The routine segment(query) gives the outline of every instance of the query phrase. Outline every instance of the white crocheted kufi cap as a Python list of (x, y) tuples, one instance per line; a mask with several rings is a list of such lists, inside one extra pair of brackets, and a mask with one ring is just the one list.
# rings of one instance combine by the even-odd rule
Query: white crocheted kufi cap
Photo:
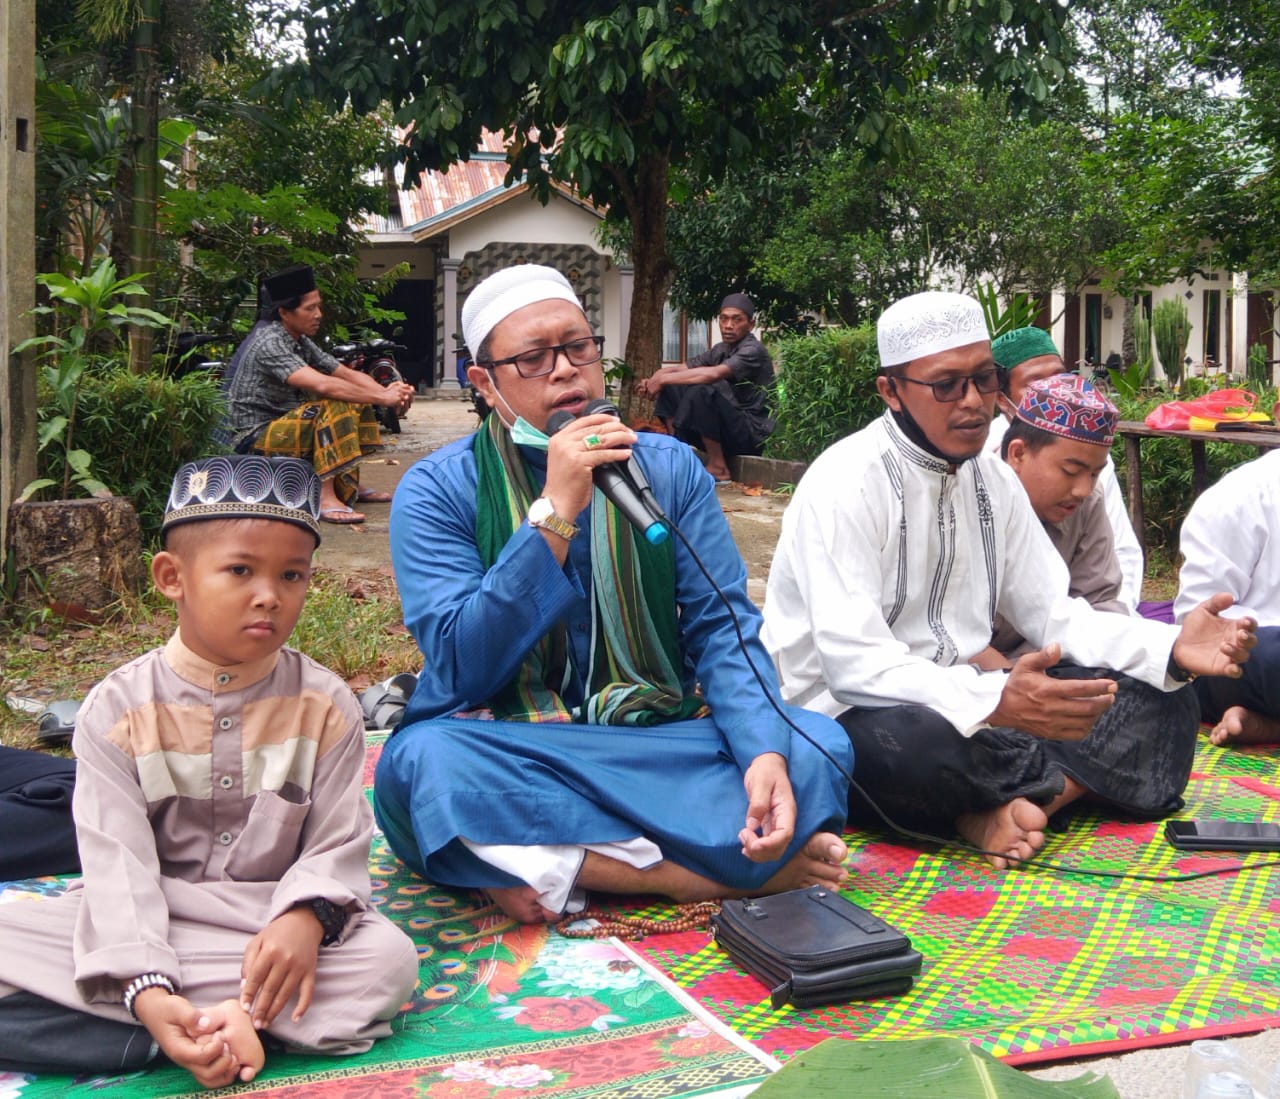
[(564, 275), (554, 268), (533, 264), (523, 264), (501, 270), (481, 281), (468, 296), (464, 304), (461, 317), (464, 339), (474, 359), (478, 357), (479, 348), (485, 339), (498, 324), (517, 310), (540, 301), (559, 299), (570, 302), (582, 309), (581, 303)]
[(877, 324), (878, 349), (882, 368), (902, 365), (920, 358), (990, 338), (981, 307), (975, 299), (963, 294), (946, 291), (926, 291), (909, 296), (896, 302), (882, 313)]

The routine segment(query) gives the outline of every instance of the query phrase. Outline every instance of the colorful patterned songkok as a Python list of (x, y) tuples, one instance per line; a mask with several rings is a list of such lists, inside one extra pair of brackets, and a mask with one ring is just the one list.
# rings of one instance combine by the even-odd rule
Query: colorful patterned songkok
[(1088, 381), (1073, 373), (1063, 373), (1030, 383), (1025, 389), (1016, 412), (1018, 419), (1044, 431), (1066, 438), (1101, 446), (1109, 446), (1113, 440), (1118, 420), (1118, 410)]

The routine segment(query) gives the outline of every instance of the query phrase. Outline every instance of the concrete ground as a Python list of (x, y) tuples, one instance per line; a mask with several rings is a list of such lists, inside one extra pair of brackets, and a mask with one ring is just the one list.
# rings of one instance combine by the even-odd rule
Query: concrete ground
[[(417, 458), (474, 429), (477, 421), (469, 402), (459, 396), (420, 397), (404, 422), (400, 436), (390, 436), (386, 451), (362, 465), (362, 485), (390, 491)], [(1182, 1044), (1028, 1069), (1032, 1076), (1055, 1080), (1072, 1078), (1087, 1068), (1111, 1077), (1123, 1099), (1180, 1099), (1189, 1046)], [(770, 493), (749, 496), (743, 485), (732, 485), (716, 491), (748, 568), (750, 593), (756, 604), (763, 604), (768, 569), (787, 497)], [(317, 564), (342, 572), (379, 571), (389, 569), (387, 503), (361, 506), (368, 518), (360, 527), (324, 524)], [(1232, 1041), (1265, 1078), (1280, 1065), (1280, 1029)], [(1273, 1099), (1264, 1089), (1259, 1091), (1260, 1099)]]

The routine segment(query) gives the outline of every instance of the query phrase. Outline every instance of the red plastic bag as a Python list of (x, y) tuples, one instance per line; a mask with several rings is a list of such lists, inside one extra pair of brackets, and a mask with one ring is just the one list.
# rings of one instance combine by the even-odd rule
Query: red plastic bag
[(1254, 412), (1257, 396), (1248, 390), (1236, 389), (1220, 389), (1189, 400), (1165, 402), (1150, 411), (1144, 421), (1147, 426), (1159, 430), (1212, 429), (1214, 423), (1237, 421), (1242, 422), (1266, 417)]

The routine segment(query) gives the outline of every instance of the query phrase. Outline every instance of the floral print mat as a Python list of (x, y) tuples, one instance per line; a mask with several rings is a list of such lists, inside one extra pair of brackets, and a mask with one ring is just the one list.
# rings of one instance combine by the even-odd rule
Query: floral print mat
[[(229, 1093), (285, 1099), (357, 1099), (499, 1099), (604, 1096), (617, 1099), (695, 1096), (734, 1091), (758, 1084), (776, 1065), (706, 1014), (695, 1013), (679, 991), (613, 941), (564, 938), (548, 927), (517, 926), (476, 895), (442, 890), (415, 877), (392, 855), (381, 835), (375, 835), (370, 864), (374, 903), (414, 939), (420, 958), (420, 984), (394, 1025), (396, 1031), (365, 1054), (344, 1058), (276, 1054), (255, 1082), (225, 1090)], [(185, 1071), (166, 1065), (126, 1076), (71, 1077), (0, 1074), (0, 1099), (191, 1096), (207, 1095)], [(62, 879), (0, 883), (0, 903), (62, 892)], [(384, 737), (371, 734), (366, 776), (369, 783)]]

